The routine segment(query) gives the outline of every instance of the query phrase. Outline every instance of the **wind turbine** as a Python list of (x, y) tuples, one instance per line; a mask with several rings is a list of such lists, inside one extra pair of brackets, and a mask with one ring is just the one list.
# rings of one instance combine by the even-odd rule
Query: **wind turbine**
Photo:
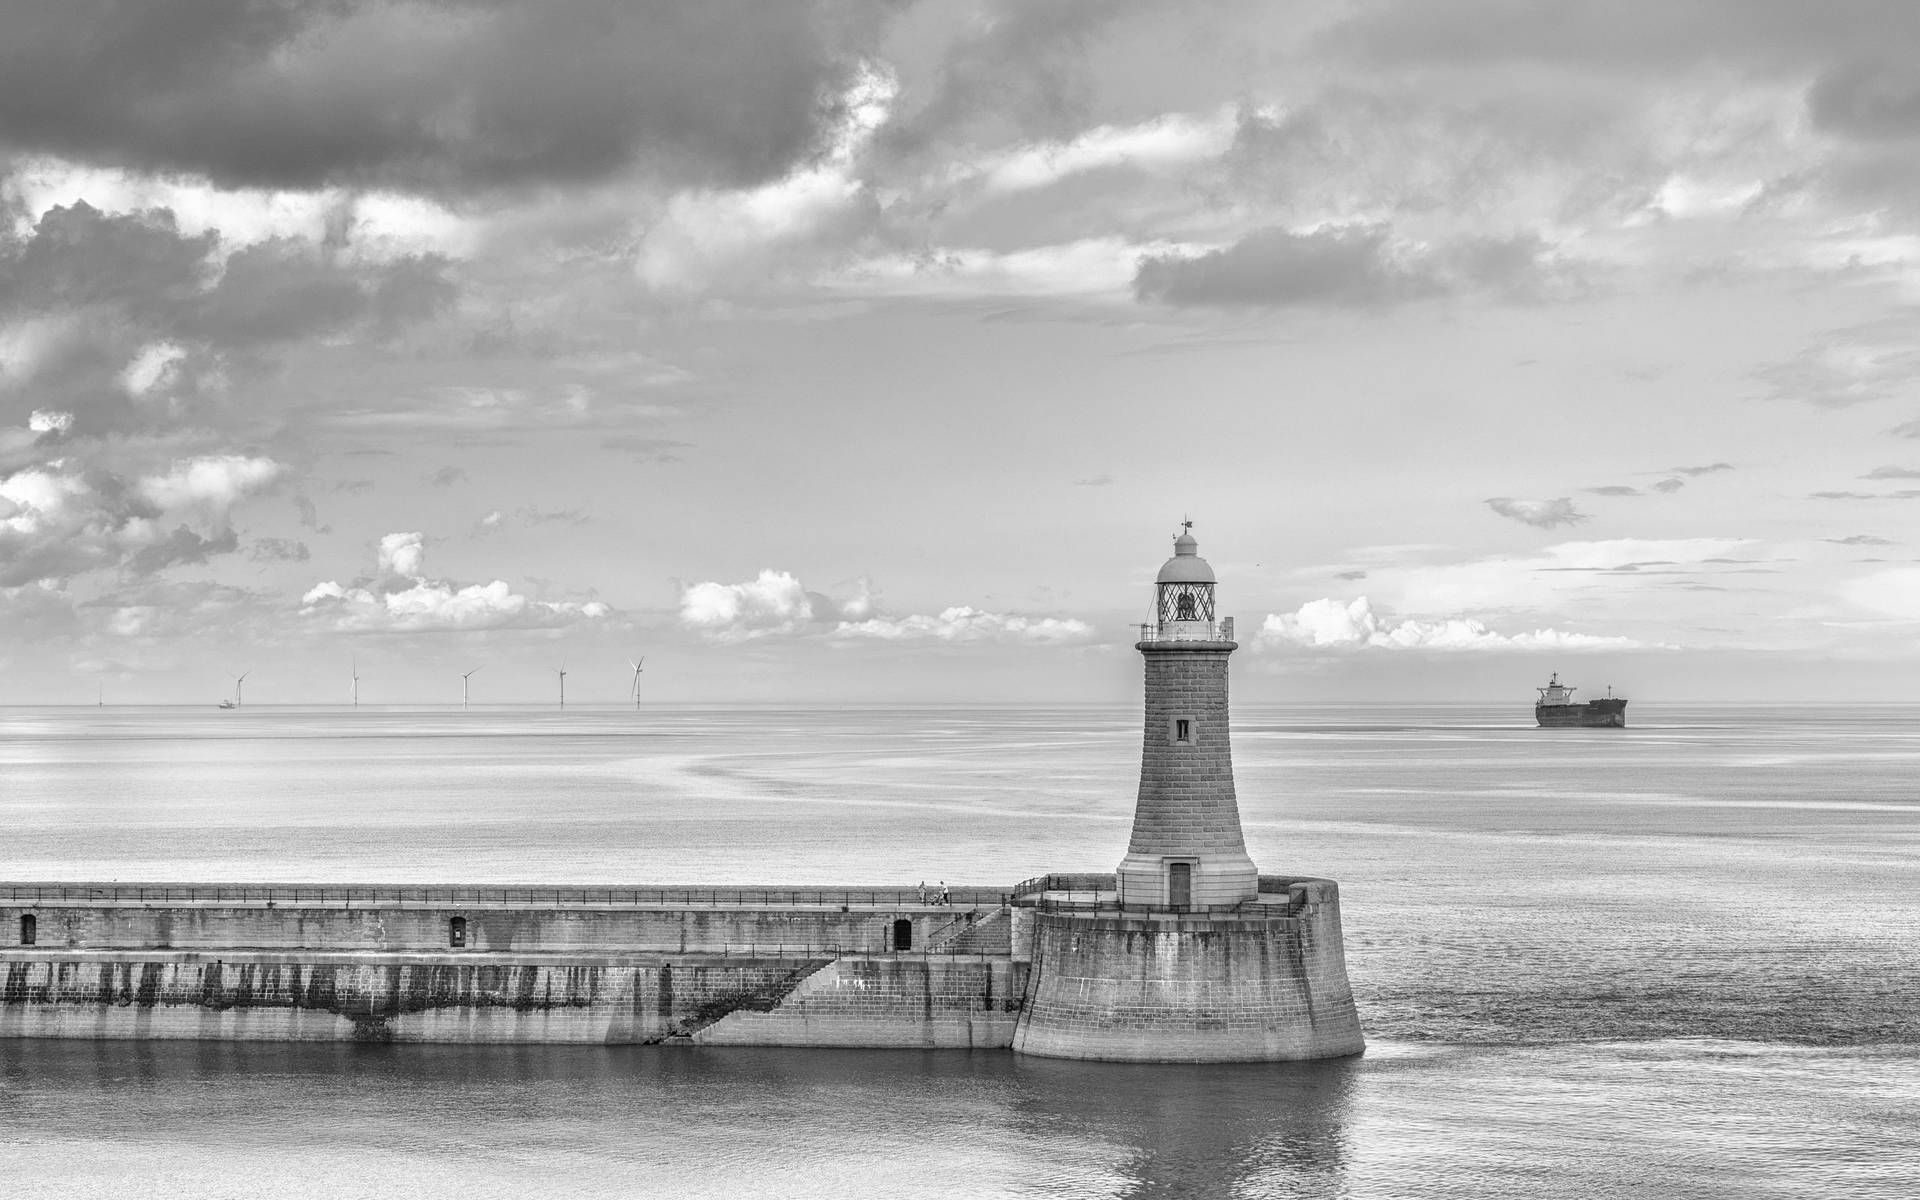
[(352, 683), (351, 700), (352, 707), (358, 708), (358, 683), (360, 678), (357, 672), (357, 660), (350, 660), (352, 674), (351, 679)]
[(462, 706), (464, 712), (468, 707), (468, 683), (470, 676), (483, 668), (484, 664), (462, 674)]
[(564, 708), (565, 702), (565, 694), (564, 685), (567, 672), (563, 666), (557, 669), (559, 680), (559, 703), (561, 708)]
[(243, 707), (243, 687), (244, 679), (252, 672), (250, 670), (240, 674), (235, 677), (235, 708)]
[(636, 660), (630, 660), (630, 664), (633, 670), (631, 693), (637, 711), (640, 707), (641, 696), (640, 689), (640, 677), (643, 671), (644, 655)]

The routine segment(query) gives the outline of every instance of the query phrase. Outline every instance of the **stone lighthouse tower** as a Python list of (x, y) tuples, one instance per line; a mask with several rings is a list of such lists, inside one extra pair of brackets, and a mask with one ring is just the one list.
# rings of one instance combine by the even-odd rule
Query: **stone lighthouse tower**
[(1259, 874), (1245, 850), (1230, 750), (1228, 661), (1235, 648), (1232, 620), (1216, 616), (1214, 572), (1200, 556), (1188, 522), (1156, 579), (1154, 620), (1141, 626), (1136, 647), (1145, 661), (1145, 716), (1139, 788), (1128, 851), (1112, 876), (1048, 876), (1015, 900), (1016, 956), (1031, 962), (1013, 1049), (1039, 1056), (1132, 1061), (1233, 1061), (1322, 1058), (1359, 1053), (1364, 1044), (1345, 969), (1338, 888), (1334, 881), (1306, 876)]
[(1256, 870), (1245, 849), (1233, 778), (1228, 713), (1228, 658), (1235, 649), (1232, 618), (1216, 618), (1214, 572), (1199, 552), (1188, 521), (1156, 579), (1155, 621), (1142, 625), (1137, 648), (1145, 658), (1145, 723), (1139, 791), (1129, 848), (1117, 871), (1118, 902), (1174, 908), (1228, 906), (1255, 899), (1258, 889)]

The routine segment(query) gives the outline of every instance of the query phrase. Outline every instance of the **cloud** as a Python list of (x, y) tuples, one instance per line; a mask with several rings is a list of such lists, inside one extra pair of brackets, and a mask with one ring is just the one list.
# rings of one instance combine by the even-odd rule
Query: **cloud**
[(1736, 469), (1733, 465), (1722, 461), (1700, 466), (1686, 466), (1670, 468), (1672, 474), (1678, 474), (1692, 477)]
[(1882, 546), (1896, 544), (1889, 539), (1873, 535), (1857, 534), (1841, 538), (1827, 538), (1822, 540), (1836, 544), (1854, 546)]
[(377, 557), (380, 572), (416, 579), (424, 575), (425, 539), (422, 533), (416, 531), (390, 533), (382, 537), (378, 546)]
[(1183, 113), (1168, 113), (1134, 125), (1102, 125), (1080, 132), (1071, 139), (1024, 144), (1003, 152), (978, 165), (980, 186), (990, 193), (1007, 193), (1047, 187), (1071, 176), (1095, 170), (1119, 168), (1166, 170), (1216, 158), (1232, 145), (1238, 123), (1236, 110), (1230, 106), (1200, 119)]
[(1180, 305), (1283, 307), (1306, 305), (1365, 306), (1386, 305), (1460, 291), (1526, 292), (1548, 281), (1557, 271), (1546, 244), (1530, 233), (1503, 238), (1463, 237), (1436, 246), (1394, 239), (1385, 225), (1327, 225), (1300, 234), (1281, 227), (1251, 232), (1230, 246), (1191, 256), (1176, 254), (1148, 255), (1141, 260), (1133, 285), (1138, 299)]
[(1041, 6), (1009, 0), (989, 0), (966, 24), (965, 33), (944, 50), (931, 86), (914, 98), (919, 102), (883, 133), (882, 146), (893, 156), (908, 156), (934, 145), (962, 138), (977, 125), (1010, 123), (1024, 134), (1063, 136), (1085, 123), (1089, 48), (1115, 26), (1140, 19), (1167, 18), (1184, 34), (1194, 14), (1186, 10), (1175, 12), (1148, 0), (1061, 0)]
[(1549, 649), (1575, 651), (1638, 649), (1642, 644), (1624, 637), (1605, 637), (1543, 629), (1507, 635), (1497, 633), (1475, 618), (1456, 617), (1433, 621), (1407, 619), (1396, 621), (1375, 614), (1367, 597), (1363, 596), (1348, 603), (1326, 598), (1307, 602), (1291, 614), (1268, 614), (1257, 638), (1262, 647), (1294, 646), (1321, 649), (1357, 649), (1485, 651)]
[(1625, 485), (1608, 485), (1584, 489), (1587, 493), (1597, 495), (1619, 497), (1637, 496), (1641, 495), (1638, 489)]
[(561, 524), (579, 526), (591, 523), (595, 518), (578, 508), (543, 510), (533, 506), (522, 506), (510, 512), (496, 509), (488, 512), (476, 523), (475, 532), (479, 534), (493, 534), (512, 527)]
[(105, 470), (90, 470), (64, 459), (17, 471), (0, 480), (0, 587), (43, 580), (64, 581), (89, 572), (120, 569), (144, 575), (171, 565), (196, 564), (238, 548), (228, 521), (231, 507), (244, 497), (270, 489), (283, 472), (280, 464), (264, 457), (223, 455), (177, 460), (163, 473), (128, 478)]
[(1870, 480), (1910, 479), (1920, 479), (1920, 469), (1888, 465), (1884, 465), (1873, 469), (1859, 478)]
[(467, 482), (468, 477), (464, 469), (451, 465), (443, 466), (426, 476), (423, 481), (429, 486), (441, 488), (450, 487), (457, 483)]
[(419, 532), (398, 532), (382, 536), (377, 552), (381, 578), (344, 584), (329, 579), (314, 585), (302, 597), (300, 615), (338, 632), (442, 632), (510, 628), (551, 628), (606, 619), (613, 610), (604, 602), (543, 601), (514, 592), (504, 580), (465, 585), (426, 578), (425, 537)]
[(429, 192), (599, 180), (636, 167), (669, 179), (746, 183), (776, 177), (814, 152), (857, 50), (880, 22), (858, 19), (859, 5), (711, 0), (697, 4), (611, 0), (514, 0), (488, 5), (446, 6), (365, 0), (323, 5), (282, 5), (220, 0), (168, 8), (72, 0), (33, 18), (10, 19), (0, 40), (0, 126), (16, 149), (169, 174), (201, 174), (222, 185), (306, 189), (337, 184)]
[(1664, 494), (1671, 494), (1683, 489), (1686, 485), (1685, 481), (1675, 476), (1657, 481), (1651, 485), (1653, 489)]
[(1282, 228), (1254, 232), (1231, 246), (1192, 257), (1156, 256), (1141, 260), (1135, 279), (1137, 297), (1180, 305), (1219, 305), (1374, 304), (1431, 295), (1440, 289), (1438, 281), (1416, 261), (1396, 252), (1382, 226), (1331, 227), (1298, 235)]
[(839, 125), (824, 152), (787, 175), (750, 188), (685, 190), (671, 197), (660, 217), (649, 225), (636, 250), (635, 273), (649, 288), (666, 293), (696, 293), (726, 282), (743, 288), (783, 274), (788, 262), (801, 269), (811, 264), (817, 250), (832, 259), (878, 222), (880, 204), (856, 169), (858, 158), (876, 129), (886, 120), (898, 86), (892, 75), (873, 64), (864, 64), (838, 103)]
[(1768, 398), (1798, 401), (1824, 408), (1842, 408), (1884, 399), (1908, 390), (1920, 376), (1920, 349), (1892, 338), (1890, 331), (1874, 326), (1836, 334), (1788, 359), (1761, 367), (1753, 374), (1768, 385)]
[(1391, 608), (1408, 613), (1440, 614), (1523, 609), (1553, 611), (1596, 594), (1596, 582), (1610, 604), (1637, 589), (1664, 587), (1729, 570), (1712, 562), (1730, 557), (1750, 544), (1742, 538), (1627, 539), (1561, 542), (1526, 555), (1502, 555), (1457, 562), (1423, 563), (1411, 561), (1419, 550), (1390, 548), (1369, 572), (1370, 592), (1390, 598)]
[(1028, 641), (1054, 643), (1083, 641), (1093, 636), (1095, 630), (1088, 623), (1072, 618), (1032, 618), (994, 613), (964, 606), (943, 609), (937, 616), (913, 615), (895, 619), (877, 617), (857, 622), (842, 622), (833, 631), (833, 636), (847, 638), (871, 638), (891, 641), (926, 638), (948, 641)]
[(284, 467), (270, 458), (233, 455), (200, 457), (175, 463), (166, 474), (141, 479), (139, 492), (161, 510), (175, 510), (197, 507), (223, 515), (241, 497), (265, 490), (281, 477)]
[(862, 259), (822, 281), (824, 286), (870, 295), (945, 298), (1005, 297), (1124, 298), (1141, 268), (1143, 257), (1187, 251), (1163, 241), (1140, 243), (1121, 236), (1101, 236), (1007, 250), (936, 246), (912, 253), (885, 254)]
[(1570, 498), (1564, 497), (1547, 500), (1536, 500), (1495, 497), (1485, 501), (1488, 507), (1501, 516), (1533, 526), (1547, 529), (1586, 522), (1589, 518), (1578, 511)]
[(272, 537), (256, 538), (251, 545), (251, 558), (258, 562), (304, 562), (310, 560), (310, 550), (305, 543), (297, 540)]
[(683, 625), (719, 642), (737, 642), (773, 636), (817, 635), (841, 639), (891, 641), (929, 639), (952, 642), (997, 641), (1059, 643), (1083, 640), (1092, 635), (1092, 627), (1076, 619), (993, 613), (966, 606), (950, 606), (936, 615), (887, 616), (882, 612), (867, 580), (857, 581), (849, 595), (837, 598), (806, 589), (798, 578), (785, 571), (765, 569), (752, 581), (737, 583), (702, 582), (682, 587), (679, 616)]
[(843, 609), (852, 607), (862, 619), (870, 612), (865, 592), (845, 604), (822, 594), (806, 590), (796, 576), (784, 571), (764, 568), (754, 580), (741, 583), (700, 582), (683, 587), (680, 599), (680, 620), (686, 626), (721, 641), (734, 641), (829, 628), (840, 620)]

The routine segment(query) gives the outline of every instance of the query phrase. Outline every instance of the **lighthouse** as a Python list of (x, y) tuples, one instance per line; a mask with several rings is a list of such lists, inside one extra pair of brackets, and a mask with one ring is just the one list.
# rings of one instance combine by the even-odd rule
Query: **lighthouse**
[(1156, 574), (1154, 620), (1141, 626), (1137, 648), (1145, 662), (1145, 716), (1139, 789), (1128, 851), (1117, 872), (1118, 903), (1174, 908), (1228, 906), (1255, 899), (1258, 892), (1257, 872), (1245, 848), (1233, 776), (1229, 722), (1229, 657), (1236, 648), (1232, 618), (1216, 618), (1214, 570), (1199, 554), (1190, 522), (1184, 522), (1171, 556)]
[(1140, 626), (1136, 647), (1144, 662), (1144, 724), (1139, 785), (1127, 850), (1114, 875), (1046, 876), (1014, 900), (1015, 958), (1030, 964), (1013, 1045), (1018, 1053), (1047, 1057), (1149, 1062), (1314, 1059), (1358, 1054), (1365, 1046), (1346, 972), (1337, 883), (1308, 875), (1259, 874), (1245, 847), (1233, 774), (1229, 711), (1229, 660), (1236, 648), (1232, 619), (1217, 615), (1215, 573), (1199, 553), (1190, 522), (1184, 522), (1171, 556), (1155, 575), (1153, 619)]

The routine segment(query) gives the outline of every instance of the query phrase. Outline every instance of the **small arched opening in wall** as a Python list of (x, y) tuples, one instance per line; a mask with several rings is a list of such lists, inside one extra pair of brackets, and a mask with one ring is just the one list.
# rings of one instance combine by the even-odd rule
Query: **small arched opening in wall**
[(37, 917), (30, 914), (20, 916), (19, 925), (19, 940), (21, 945), (35, 945), (37, 940)]
[(468, 923), (465, 917), (456, 916), (451, 918), (448, 923), (448, 943), (451, 948), (465, 948), (468, 943)]
[(892, 945), (894, 950), (911, 950), (913, 942), (913, 925), (910, 919), (901, 918), (894, 921), (892, 927)]

